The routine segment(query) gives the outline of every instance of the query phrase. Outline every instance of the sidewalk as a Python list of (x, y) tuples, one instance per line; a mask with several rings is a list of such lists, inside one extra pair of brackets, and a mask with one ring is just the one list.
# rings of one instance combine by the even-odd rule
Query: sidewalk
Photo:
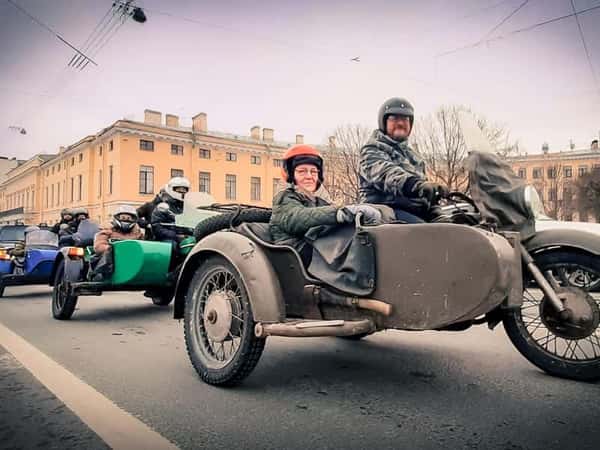
[(0, 344), (0, 449), (108, 449), (107, 445), (70, 410), (57, 398), (50, 392), (9, 353)]

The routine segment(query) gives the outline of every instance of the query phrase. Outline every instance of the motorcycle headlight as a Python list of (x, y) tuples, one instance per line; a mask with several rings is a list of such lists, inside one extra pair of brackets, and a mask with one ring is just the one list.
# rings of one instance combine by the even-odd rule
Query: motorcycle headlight
[(529, 185), (525, 187), (524, 195), (524, 199), (527, 206), (535, 218), (539, 218), (546, 217), (544, 206), (537, 190), (533, 186)]

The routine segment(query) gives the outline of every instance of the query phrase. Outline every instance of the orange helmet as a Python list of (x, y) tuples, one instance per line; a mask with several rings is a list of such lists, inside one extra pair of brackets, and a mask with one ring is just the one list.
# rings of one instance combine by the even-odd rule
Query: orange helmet
[(295, 167), (302, 164), (311, 164), (316, 166), (319, 174), (318, 177), (317, 189), (323, 183), (323, 160), (318, 150), (310, 145), (302, 144), (298, 144), (289, 148), (285, 153), (283, 157), (282, 177), (287, 182), (295, 184), (294, 175)]

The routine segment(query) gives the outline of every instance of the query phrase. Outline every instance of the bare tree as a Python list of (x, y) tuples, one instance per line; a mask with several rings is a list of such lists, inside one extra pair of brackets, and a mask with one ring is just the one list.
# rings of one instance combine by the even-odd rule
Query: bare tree
[(325, 167), (325, 186), (333, 202), (340, 204), (357, 203), (359, 199), (359, 160), (361, 147), (367, 142), (371, 132), (368, 127), (356, 124), (348, 124), (337, 127), (329, 138), (328, 143), (323, 152), (323, 156)]
[[(466, 190), (468, 179), (464, 167), (464, 161), (467, 156), (467, 152), (459, 121), (459, 111), (471, 111), (467, 107), (454, 105), (442, 107), (432, 115), (416, 120), (413, 134), (411, 139), (414, 147), (425, 160), (429, 177), (449, 187), (450, 190)], [(484, 116), (476, 116), (478, 126), (487, 137), (491, 145), (501, 156), (505, 157), (509, 154), (518, 151), (518, 142), (511, 142), (510, 133), (503, 126), (489, 122)]]
[(575, 185), (577, 195), (576, 202), (576, 206), (579, 212), (580, 220), (587, 220), (587, 214), (591, 211), (594, 215), (597, 221), (600, 221), (600, 169), (595, 169), (581, 176), (580, 176)]

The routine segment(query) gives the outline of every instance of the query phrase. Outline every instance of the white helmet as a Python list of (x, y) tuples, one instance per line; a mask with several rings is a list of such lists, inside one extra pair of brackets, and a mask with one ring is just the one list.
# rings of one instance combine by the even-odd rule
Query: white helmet
[(136, 223), (138, 218), (137, 212), (135, 208), (129, 205), (123, 205), (118, 207), (113, 216), (112, 224), (118, 229), (124, 232), (128, 232), (132, 230)]
[(173, 198), (177, 200), (183, 201), (186, 193), (190, 191), (190, 183), (188, 179), (184, 177), (174, 177), (166, 184), (165, 189), (166, 194)]

